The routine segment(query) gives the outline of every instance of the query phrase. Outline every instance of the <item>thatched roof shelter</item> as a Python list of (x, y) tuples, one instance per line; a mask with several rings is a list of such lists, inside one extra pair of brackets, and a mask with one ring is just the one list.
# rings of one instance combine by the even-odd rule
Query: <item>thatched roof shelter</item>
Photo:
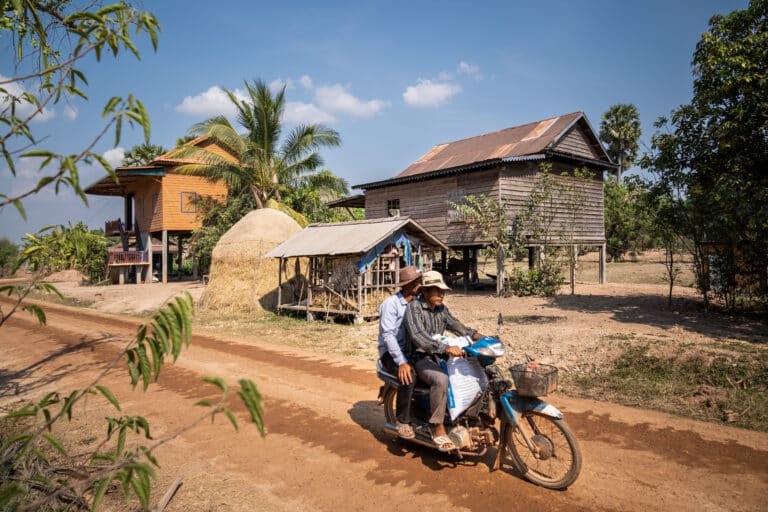
[[(213, 250), (209, 281), (201, 300), (201, 307), (213, 309), (236, 310), (273, 309), (277, 306), (278, 271), (278, 262), (272, 258), (265, 257), (267, 253), (292, 236), (301, 231), (301, 227), (285, 213), (268, 208), (251, 211), (223, 235)], [(288, 274), (286, 281), (290, 281), (294, 274)]]

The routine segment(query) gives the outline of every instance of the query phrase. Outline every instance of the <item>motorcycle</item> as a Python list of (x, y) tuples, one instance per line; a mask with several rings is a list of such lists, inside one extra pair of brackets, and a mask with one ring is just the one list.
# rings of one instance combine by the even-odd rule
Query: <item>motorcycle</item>
[[(516, 388), (495, 363), (497, 358), (504, 355), (504, 346), (497, 337), (484, 337), (463, 348), (466, 358), (476, 358), (487, 378), (487, 383), (469, 407), (452, 420), (446, 413), (446, 430), (456, 449), (451, 452), (460, 457), (484, 457), (489, 447), (497, 446), (497, 457), (492, 470), (501, 469), (506, 453), (510, 455), (518, 472), (528, 481), (549, 489), (565, 489), (577, 479), (581, 468), (582, 456), (576, 439), (558, 409), (539, 398), (556, 389), (557, 369), (553, 366), (535, 363), (516, 365), (510, 369)], [(416, 435), (408, 441), (436, 449), (427, 420), (430, 411), (428, 386), (417, 381), (411, 404), (412, 425)], [(386, 420), (385, 431), (397, 435), (395, 408), (397, 389), (399, 385), (398, 377), (386, 371), (382, 364), (377, 361), (377, 375), (383, 381), (382, 398)]]

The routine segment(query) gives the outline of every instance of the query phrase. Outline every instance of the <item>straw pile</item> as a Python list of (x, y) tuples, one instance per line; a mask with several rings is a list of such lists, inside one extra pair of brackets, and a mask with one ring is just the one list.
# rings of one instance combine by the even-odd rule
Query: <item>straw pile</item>
[[(243, 310), (272, 310), (276, 308), (277, 302), (278, 271), (279, 259), (262, 257), (269, 251), (303, 229), (286, 214), (270, 208), (251, 211), (221, 237), (213, 251), (209, 282), (200, 300), (200, 308), (230, 311)], [(283, 293), (291, 294), (295, 283), (284, 283)], [(289, 280), (295, 275), (294, 265), (288, 265), (287, 271)]]

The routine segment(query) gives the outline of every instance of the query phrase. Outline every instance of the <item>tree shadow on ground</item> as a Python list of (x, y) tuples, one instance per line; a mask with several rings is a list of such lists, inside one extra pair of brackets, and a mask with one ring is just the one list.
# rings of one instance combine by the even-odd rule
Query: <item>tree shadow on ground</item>
[(711, 308), (709, 312), (705, 312), (701, 301), (688, 298), (673, 298), (672, 308), (668, 305), (668, 297), (662, 295), (637, 293), (621, 295), (559, 295), (552, 300), (552, 306), (568, 311), (576, 311), (584, 313), (610, 313), (615, 321), (626, 323), (639, 323), (666, 329), (678, 328), (710, 337), (734, 339), (751, 343), (762, 344), (768, 343), (768, 322), (764, 316), (749, 314), (728, 313)]
[(5, 368), (0, 368), (0, 398), (8, 397), (37, 390), (55, 382), (74, 372), (85, 368), (102, 365), (102, 363), (81, 361), (80, 364), (74, 365), (70, 363), (65, 363), (51, 369), (44, 369), (45, 366), (64, 356), (83, 350), (93, 351), (98, 344), (108, 342), (112, 339), (108, 336), (94, 339), (81, 338), (79, 343), (66, 346), (23, 368), (17, 370)]

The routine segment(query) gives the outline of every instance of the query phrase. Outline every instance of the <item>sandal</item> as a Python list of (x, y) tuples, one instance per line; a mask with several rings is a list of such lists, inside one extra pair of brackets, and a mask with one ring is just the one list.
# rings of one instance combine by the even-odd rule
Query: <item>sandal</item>
[(397, 432), (399, 437), (405, 439), (411, 439), (415, 438), (415, 432), (410, 424), (397, 422), (396, 425)]
[(448, 436), (439, 436), (433, 438), (433, 442), (434, 442), (438, 450), (442, 452), (449, 452), (457, 449), (454, 444)]

